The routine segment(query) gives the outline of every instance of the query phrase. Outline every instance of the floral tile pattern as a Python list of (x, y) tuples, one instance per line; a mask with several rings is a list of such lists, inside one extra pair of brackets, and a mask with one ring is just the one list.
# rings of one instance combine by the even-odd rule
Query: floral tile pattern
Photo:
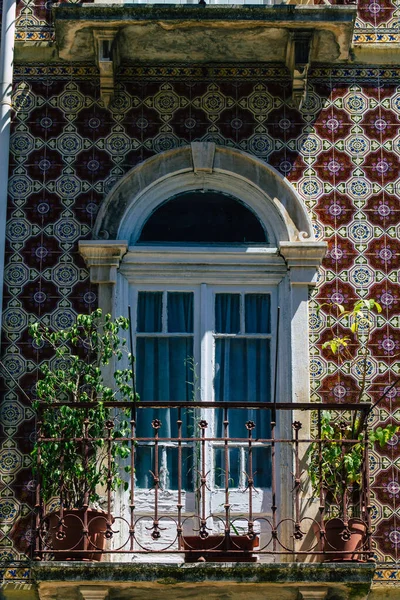
[[(384, 309), (376, 319), (370, 365), (371, 383), (365, 393), (374, 401), (400, 376), (400, 301), (399, 260), (400, 207), (398, 203), (400, 144), (400, 69), (379, 67), (316, 68), (311, 74), (309, 98), (300, 112), (290, 105), (290, 82), (286, 71), (274, 65), (124, 67), (120, 72), (115, 100), (107, 111), (100, 101), (97, 68), (86, 65), (17, 66), (15, 67), (13, 126), (12, 130), (2, 344), (2, 360), (8, 372), (2, 385), (0, 467), (4, 475), (0, 498), (1, 550), (14, 559), (22, 558), (31, 534), (30, 513), (33, 503), (34, 483), (30, 474), (30, 453), (34, 423), (30, 400), (34, 395), (38, 364), (48, 356), (33, 344), (27, 332), (29, 324), (39, 318), (53, 327), (68, 327), (77, 313), (92, 310), (98, 299), (77, 249), (78, 240), (89, 238), (100, 204), (110, 189), (128, 170), (152, 155), (199, 139), (248, 151), (274, 166), (293, 184), (311, 214), (317, 236), (330, 244), (310, 310), (312, 401), (351, 401), (356, 369), (340, 380), (332, 375), (333, 363), (322, 346), (327, 334), (323, 314), (315, 313), (316, 302), (332, 301), (350, 304), (356, 297), (374, 297)], [(371, 456), (374, 538), (377, 559), (388, 563), (388, 569), (379, 572), (380, 581), (399, 577), (391, 567), (399, 559), (400, 543), (400, 440), (395, 436), (385, 448), (374, 448)], [(400, 387), (392, 389), (381, 404), (377, 421), (400, 423)]]

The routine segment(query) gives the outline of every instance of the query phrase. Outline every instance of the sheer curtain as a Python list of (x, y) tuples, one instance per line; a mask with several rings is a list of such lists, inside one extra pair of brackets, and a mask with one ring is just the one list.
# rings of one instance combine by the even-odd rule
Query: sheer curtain
[[(154, 432), (151, 423), (155, 418), (161, 420), (160, 437), (177, 437), (177, 409), (140, 409), (140, 404), (151, 401), (190, 401), (194, 399), (196, 382), (194, 375), (193, 334), (193, 292), (140, 291), (138, 295), (136, 337), (137, 375), (137, 386), (141, 401), (138, 408), (137, 429), (138, 437), (153, 438)], [(252, 434), (255, 439), (270, 437), (270, 412), (245, 408), (247, 402), (265, 402), (270, 400), (271, 377), (270, 372), (270, 298), (268, 294), (219, 293), (215, 295), (214, 314), (214, 396), (216, 401), (241, 402), (244, 408), (229, 411), (229, 436), (247, 439), (246, 421), (253, 420), (256, 426)], [(136, 476), (137, 485), (142, 488), (151, 488), (154, 484), (154, 443), (144, 441), (137, 450)], [(160, 444), (159, 459), (164, 475), (160, 479), (168, 489), (177, 489), (177, 445), (166, 442)], [(269, 486), (270, 469), (269, 448), (254, 448), (253, 458), (256, 486), (265, 487)], [(229, 451), (229, 464), (231, 487), (237, 487), (244, 479), (246, 446), (236, 446)], [(193, 448), (189, 443), (184, 451), (183, 485), (188, 489), (192, 489), (193, 474), (196, 467), (193, 462)], [(184, 410), (182, 414), (183, 423), (182, 432), (183, 437), (192, 437), (197, 431), (195, 410)], [(224, 472), (223, 453), (215, 449), (215, 483), (222, 486)], [(223, 437), (223, 411), (218, 409), (215, 413), (214, 432), (216, 437)], [(212, 329), (212, 323), (206, 323), (203, 334)]]
[[(152, 401), (190, 401), (193, 397), (193, 294), (177, 292), (139, 292), (138, 296), (136, 349), (137, 363), (137, 387), (141, 402)], [(139, 406), (137, 422), (137, 437), (153, 437), (154, 433), (151, 423), (155, 418), (161, 421), (159, 437), (177, 437), (178, 433), (177, 425), (178, 409), (147, 409), (141, 410)], [(136, 476), (138, 486), (146, 488), (153, 486), (154, 456), (154, 444), (139, 447), (137, 455)], [(167, 485), (171, 490), (177, 487), (177, 475), (175, 449), (167, 444), (161, 451), (160, 461), (162, 468), (168, 471)], [(183, 424), (182, 436), (187, 436), (193, 424), (191, 414), (182, 410)]]
[[(270, 297), (266, 294), (245, 294), (244, 298), (239, 294), (215, 294), (215, 365), (214, 388), (216, 401), (240, 402), (245, 406), (247, 402), (270, 402), (271, 377), (270, 372), (270, 337), (261, 337), (270, 334)], [(245, 409), (229, 409), (229, 437), (247, 438), (246, 420), (254, 421), (256, 426), (253, 432), (253, 438), (266, 438), (270, 436), (270, 412), (265, 410)], [(254, 449), (253, 457), (254, 469), (256, 473), (256, 484), (265, 487), (269, 485), (269, 449)], [(240, 451), (230, 450), (230, 479), (232, 486), (236, 487), (242, 475), (239, 471), (241, 467), (237, 464), (240, 459)], [(216, 451), (216, 482), (222, 484), (224, 467), (222, 453)], [(215, 427), (217, 437), (223, 437), (223, 410), (217, 410)]]

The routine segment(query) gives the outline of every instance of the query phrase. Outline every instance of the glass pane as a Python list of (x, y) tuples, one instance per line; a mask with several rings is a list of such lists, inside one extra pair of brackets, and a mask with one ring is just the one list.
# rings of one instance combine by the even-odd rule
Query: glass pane
[(137, 332), (145, 332), (154, 333), (162, 331), (162, 292), (139, 292), (138, 297), (137, 320)]
[[(193, 339), (189, 338), (137, 338), (137, 388), (141, 401), (190, 401), (193, 397), (193, 370), (189, 359), (193, 356)], [(154, 431), (151, 425), (152, 419), (159, 419), (162, 423), (159, 431), (160, 437), (177, 437), (178, 432), (177, 425), (177, 409), (138, 409), (137, 430), (139, 436), (150, 437), (154, 435)], [(188, 427), (192, 424), (190, 412), (186, 410), (182, 416), (183, 423), (182, 436), (187, 437)]]
[(228, 464), (225, 466), (225, 452), (223, 448), (216, 448), (215, 451), (215, 465), (214, 463), (215, 473), (214, 478), (216, 487), (225, 488), (225, 474), (228, 469), (228, 488), (235, 488), (239, 487), (240, 479), (240, 452), (239, 448), (230, 448), (228, 455)]
[(267, 294), (245, 294), (245, 329), (246, 333), (259, 333), (261, 334), (270, 333), (270, 296)]
[[(194, 457), (194, 450), (192, 446), (182, 446), (182, 489), (189, 491), (193, 491), (193, 481), (195, 476)], [(174, 490), (178, 489), (178, 447), (167, 448), (167, 460), (168, 478), (167, 485), (168, 489)]]
[(138, 243), (158, 242), (213, 243), (225, 244), (230, 243), (246, 244), (253, 243), (267, 243), (267, 238), (264, 229), (256, 215), (241, 202), (234, 198), (220, 192), (210, 191), (189, 191), (176, 196), (157, 208), (144, 225)]
[(167, 401), (171, 400), (180, 401), (188, 401), (192, 399), (193, 389), (193, 374), (189, 360), (193, 355), (193, 342), (192, 337), (166, 338), (137, 338), (137, 382), (138, 392), (142, 401)]
[(168, 325), (168, 332), (173, 333), (193, 333), (193, 293), (177, 292), (168, 292), (167, 301)]
[[(252, 467), (254, 482), (256, 487), (271, 487), (271, 449), (268, 445), (264, 447), (254, 447), (252, 451)], [(246, 450), (246, 473), (249, 474), (248, 450)]]
[(232, 334), (240, 332), (240, 294), (230, 294), (223, 293), (215, 295), (215, 331), (218, 333), (228, 333)]
[[(248, 401), (257, 402), (270, 402), (270, 340), (264, 339), (234, 339), (216, 339), (214, 388), (216, 401), (231, 401), (240, 402), (244, 404)], [(230, 437), (246, 438), (245, 421), (250, 420), (255, 421), (256, 427), (254, 434), (257, 438), (269, 436), (269, 422), (270, 418), (269, 411), (229, 409), (229, 433)], [(219, 437), (223, 434), (222, 424), (223, 418), (220, 410), (216, 417), (216, 432)]]
[(146, 489), (150, 489), (154, 487), (154, 478), (152, 474), (154, 467), (154, 446), (148, 446), (138, 445), (135, 451), (135, 477), (138, 487)]

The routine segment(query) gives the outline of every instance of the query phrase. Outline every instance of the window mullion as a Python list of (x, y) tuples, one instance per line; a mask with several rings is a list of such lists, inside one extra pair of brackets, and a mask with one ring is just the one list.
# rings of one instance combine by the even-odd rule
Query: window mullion
[(242, 292), (240, 295), (240, 334), (244, 334), (245, 332), (245, 308), (244, 295)]
[(167, 318), (168, 320), (167, 311), (167, 296), (168, 292), (164, 290), (163, 292), (162, 309), (162, 333), (167, 333), (168, 331), (168, 325)]

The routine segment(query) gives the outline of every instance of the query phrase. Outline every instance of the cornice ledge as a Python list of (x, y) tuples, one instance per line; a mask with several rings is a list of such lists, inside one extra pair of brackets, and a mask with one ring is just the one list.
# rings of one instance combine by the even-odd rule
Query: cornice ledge
[(318, 268), (326, 254), (328, 244), (323, 241), (299, 241), (293, 242), (281, 241), (279, 251), (287, 263), (289, 268), (296, 267), (314, 266)]
[(327, 246), (327, 242), (307, 241), (302, 242), (281, 242), (280, 247), (280, 254), (285, 259), (290, 275), (290, 280), (292, 285), (303, 285), (312, 287), (316, 285), (318, 273), (318, 269), (322, 261), (326, 254)]
[(81, 240), (79, 243), (79, 251), (84, 259), (87, 266), (90, 270), (90, 279), (92, 283), (110, 283), (115, 284), (117, 277), (117, 271), (120, 265), (121, 260), (128, 250), (128, 242), (124, 240), (101, 240), (97, 241), (87, 240)]

